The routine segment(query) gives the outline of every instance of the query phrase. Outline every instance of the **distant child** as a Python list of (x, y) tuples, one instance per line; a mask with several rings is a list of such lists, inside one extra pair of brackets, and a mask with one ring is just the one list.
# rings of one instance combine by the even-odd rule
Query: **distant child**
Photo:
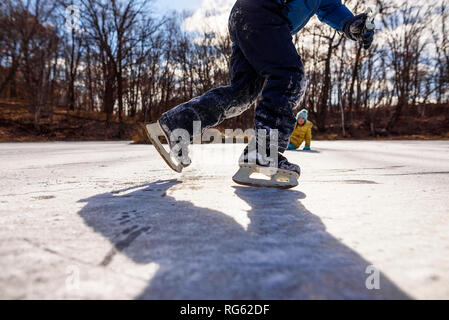
[(295, 150), (299, 148), (301, 144), (305, 141), (305, 146), (303, 150), (311, 150), (310, 148), (312, 136), (311, 130), (313, 126), (312, 122), (308, 121), (308, 112), (306, 109), (302, 109), (296, 116), (296, 125), (294, 130), (290, 138), (290, 142), (287, 150)]

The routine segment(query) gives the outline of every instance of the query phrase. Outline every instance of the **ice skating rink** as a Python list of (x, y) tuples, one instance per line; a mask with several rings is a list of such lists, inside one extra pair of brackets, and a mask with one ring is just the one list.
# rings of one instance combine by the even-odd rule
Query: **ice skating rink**
[(230, 179), (237, 169), (237, 159), (244, 145), (199, 145), (193, 147), (193, 164), (181, 174), (172, 172), (151, 146), (124, 143), (46, 143), (0, 144), (0, 298), (5, 299), (264, 299), (411, 299), (449, 299), (449, 142), (435, 141), (313, 141), (311, 152), (287, 151), (288, 160), (302, 165), (300, 185), (292, 190), (260, 189), (238, 186)]

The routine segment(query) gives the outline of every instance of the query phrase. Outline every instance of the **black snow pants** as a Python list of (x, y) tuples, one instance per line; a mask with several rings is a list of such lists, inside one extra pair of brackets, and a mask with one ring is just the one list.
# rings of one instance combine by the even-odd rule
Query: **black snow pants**
[(192, 137), (193, 131), (193, 121), (201, 121), (202, 130), (215, 126), (227, 119), (241, 114), (249, 108), (260, 94), (261, 97), (255, 111), (254, 130), (266, 129), (267, 134), (266, 142), (270, 145), (269, 138), (271, 129), (278, 129), (278, 147), (280, 152), (285, 151), (295, 126), (295, 118), (293, 110), (300, 101), (304, 93), (306, 85), (304, 69), (302, 61), (293, 44), (287, 20), (281, 11), (282, 7), (274, 0), (237, 0), (231, 12), (228, 25), (232, 44), (232, 54), (230, 62), (231, 82), (229, 86), (221, 87), (210, 90), (203, 95), (176, 107), (165, 113), (159, 121), (171, 131), (179, 128), (187, 130)]

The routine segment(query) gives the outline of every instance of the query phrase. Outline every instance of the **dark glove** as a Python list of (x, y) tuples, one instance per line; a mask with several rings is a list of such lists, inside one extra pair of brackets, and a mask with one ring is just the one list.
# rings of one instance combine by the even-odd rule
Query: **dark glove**
[(374, 31), (374, 25), (371, 21), (372, 29), (368, 29), (366, 26), (368, 17), (369, 16), (365, 13), (356, 16), (347, 22), (344, 27), (343, 30), (347, 37), (354, 41), (358, 41), (362, 42), (364, 48), (367, 49), (370, 47), (373, 41)]
[(311, 150), (310, 146), (306, 145), (303, 150), (308, 151), (310, 151)]

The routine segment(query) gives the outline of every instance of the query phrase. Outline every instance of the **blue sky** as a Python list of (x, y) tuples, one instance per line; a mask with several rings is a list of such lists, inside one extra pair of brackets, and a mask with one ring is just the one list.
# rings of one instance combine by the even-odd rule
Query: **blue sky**
[(162, 13), (164, 13), (171, 10), (177, 10), (181, 11), (184, 10), (189, 10), (193, 12), (194, 10), (199, 8), (201, 4), (202, 0), (154, 0), (155, 8), (157, 10), (161, 12)]

